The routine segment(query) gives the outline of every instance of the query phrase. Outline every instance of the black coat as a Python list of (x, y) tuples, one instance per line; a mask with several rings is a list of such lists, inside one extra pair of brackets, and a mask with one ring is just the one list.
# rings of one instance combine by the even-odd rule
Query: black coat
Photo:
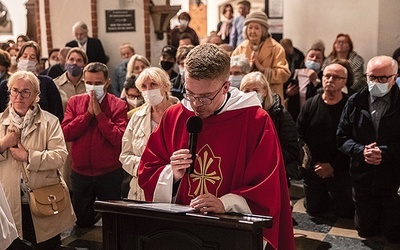
[[(340, 150), (351, 157), (350, 173), (352, 176), (355, 186), (373, 193), (377, 195), (396, 195), (400, 185), (400, 104), (399, 89), (396, 84), (391, 89), (390, 93), (391, 97), (391, 103), (389, 108), (380, 120), (378, 133), (376, 135), (369, 110), (369, 93), (367, 85), (361, 89), (361, 90), (350, 97), (343, 111), (337, 132), (338, 143)], [(363, 156), (364, 146), (372, 143), (375, 142), (382, 152), (382, 160), (381, 164), (377, 166), (366, 163)]]
[[(88, 37), (86, 54), (89, 60), (89, 64), (91, 62), (100, 62), (105, 64), (109, 61), (108, 60), (101, 42), (99, 39)], [(65, 44), (66, 47), (79, 47), (77, 41), (73, 40)]]
[(297, 162), (301, 162), (301, 159), (299, 159), (300, 151), (300, 146), (298, 141), (298, 137), (296, 125), (288, 111), (281, 105), (281, 101), (279, 95), (275, 94), (273, 96), (274, 100), (273, 105), (269, 108), (268, 113), (273, 121), (277, 132), (281, 147), (283, 156), (285, 162), (285, 166), (295, 161)]

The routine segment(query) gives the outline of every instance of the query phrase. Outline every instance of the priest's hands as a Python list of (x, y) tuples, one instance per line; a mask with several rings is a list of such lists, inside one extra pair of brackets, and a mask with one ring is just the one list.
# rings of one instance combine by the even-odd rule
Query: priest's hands
[(192, 162), (191, 156), (189, 149), (182, 149), (175, 151), (170, 158), (170, 162), (172, 169), (174, 177), (174, 182), (176, 182), (180, 180), (185, 175), (186, 171), (186, 169), (191, 166), (190, 165)]
[(225, 213), (225, 209), (223, 204), (222, 201), (215, 196), (209, 193), (204, 194), (200, 195), (192, 200), (191, 199), (190, 206), (200, 212)]

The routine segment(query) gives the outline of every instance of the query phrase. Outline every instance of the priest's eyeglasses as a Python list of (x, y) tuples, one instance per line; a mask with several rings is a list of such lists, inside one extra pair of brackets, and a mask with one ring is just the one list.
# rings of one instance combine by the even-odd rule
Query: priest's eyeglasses
[(12, 97), (16, 97), (20, 94), (22, 98), (26, 98), (25, 99), (29, 98), (32, 92), (30, 91), (25, 90), (19, 91), (16, 89), (12, 89), (8, 91), (9, 95), (14, 96)]
[(193, 102), (195, 101), (200, 103), (204, 105), (210, 105), (224, 86), (226, 82), (223, 83), (223, 84), (212, 98), (206, 97), (198, 97), (192, 94), (191, 94), (186, 93), (186, 89), (184, 94), (183, 92), (183, 97), (187, 100), (191, 102)]
[(375, 82), (383, 83), (387, 83), (390, 78), (396, 75), (397, 74), (393, 74), (388, 76), (376, 76), (368, 74), (365, 74), (365, 75), (370, 81)]

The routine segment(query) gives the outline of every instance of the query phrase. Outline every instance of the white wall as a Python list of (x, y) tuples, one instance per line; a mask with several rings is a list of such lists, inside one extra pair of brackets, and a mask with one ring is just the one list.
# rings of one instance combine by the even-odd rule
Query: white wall
[(322, 39), (325, 43), (326, 49), (325, 54), (328, 55), (332, 49), (332, 45), (338, 33), (348, 33), (352, 39), (354, 46), (354, 50), (363, 57), (366, 62), (375, 55), (382, 54), (392, 55), (393, 51), (400, 46), (399, 38), (400, 26), (400, 2), (397, 0), (335, 0), (299, 0), (295, 1), (291, 0), (284, 0), (284, 19), (283, 36), (292, 39), (294, 46), (306, 53), (312, 43), (317, 39)]
[(10, 18), (12, 22), (12, 33), (14, 34), (8, 34), (0, 35), (0, 42), (5, 42), (9, 39), (11, 39), (16, 40), (17, 36), (22, 34), (26, 34), (27, 28), (27, 20), (26, 18), (27, 12), (25, 4), (28, 0), (2, 0), (3, 5), (6, 7), (9, 13)]

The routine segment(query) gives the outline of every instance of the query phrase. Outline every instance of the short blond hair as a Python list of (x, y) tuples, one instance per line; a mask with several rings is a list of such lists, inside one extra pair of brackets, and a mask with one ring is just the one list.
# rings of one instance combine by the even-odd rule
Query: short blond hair
[(169, 91), (171, 87), (169, 76), (165, 71), (157, 67), (150, 67), (145, 69), (139, 74), (139, 75), (135, 82), (135, 86), (141, 91), (141, 86), (146, 79), (150, 79), (152, 82), (156, 83), (166, 90), (167, 95), (167, 99), (169, 95)]
[(15, 82), (16, 82), (19, 80), (23, 80), (27, 81), (32, 84), (33, 90), (33, 91), (37, 93), (37, 96), (35, 100), (37, 102), (39, 102), (40, 98), (39, 99), (40, 91), (40, 84), (39, 80), (36, 76), (36, 75), (31, 72), (27, 71), (16, 71), (16, 72), (12, 74), (7, 83), (8, 88), (9, 92), (12, 88)]
[(267, 110), (272, 106), (273, 100), (273, 95), (271, 90), (270, 85), (266, 77), (262, 72), (256, 71), (257, 72), (252, 72), (245, 75), (242, 79), (240, 86), (240, 90), (242, 90), (248, 85), (252, 83), (255, 83), (259, 85), (266, 93), (264, 101), (264, 109)]

